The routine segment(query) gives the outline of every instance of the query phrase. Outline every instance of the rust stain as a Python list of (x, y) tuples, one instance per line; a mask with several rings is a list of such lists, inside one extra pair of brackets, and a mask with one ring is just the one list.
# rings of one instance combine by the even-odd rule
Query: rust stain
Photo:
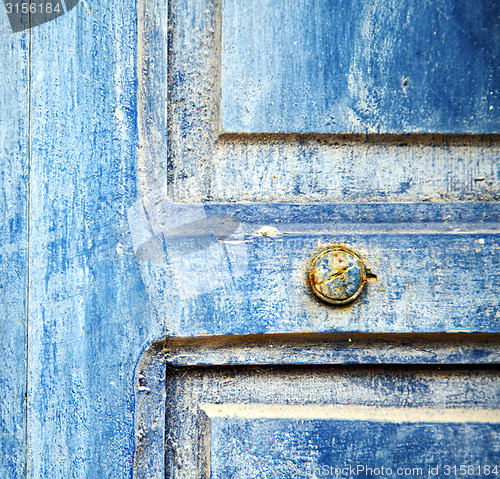
[(328, 246), (315, 255), (310, 262), (308, 278), (307, 280), (316, 296), (328, 303), (336, 305), (344, 305), (352, 302), (360, 295), (368, 278), (368, 274), (374, 276), (365, 266), (358, 254), (347, 246), (338, 244)]

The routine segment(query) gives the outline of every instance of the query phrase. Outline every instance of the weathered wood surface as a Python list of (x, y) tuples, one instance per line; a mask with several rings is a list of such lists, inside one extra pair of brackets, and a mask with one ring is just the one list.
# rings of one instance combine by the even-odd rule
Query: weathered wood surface
[(25, 33), (12, 36), (6, 14), (2, 12), (0, 16), (0, 219), (0, 386), (0, 478), (24, 478), (25, 467), (26, 389), (27, 306), (28, 244), (28, 189), (29, 157), (28, 138), (29, 132), (28, 81), (29, 36)]
[[(233, 335), (217, 337), (172, 338), (156, 343), (144, 357), (149, 357), (153, 354), (161, 355), (168, 366), (207, 366), (222, 365), (319, 364), (475, 364), (500, 363), (499, 336), (489, 334), (478, 334), (470, 335), (459, 333), (437, 334), (375, 334), (330, 333), (326, 334), (303, 334)], [(139, 367), (144, 375), (150, 375), (147, 363)]]
[[(449, 371), (452, 377), (447, 387), (448, 393), (460, 384), (455, 394), (450, 394), (448, 406), (464, 406), (461, 387), (467, 388), (457, 377), (466, 364), (484, 364), (470, 369), (470, 388), (484, 398), (499, 389), (495, 371), (483, 373), (486, 364), (499, 363), (498, 335), (436, 334), (432, 335), (398, 334), (285, 334), (281, 335), (254, 335), (193, 338), (170, 338), (154, 343), (143, 355), (137, 369), (136, 388), (136, 440), (134, 478), (165, 478), (164, 455), (167, 454), (167, 477), (203, 477), (192, 471), (197, 467), (206, 468), (207, 442), (198, 436), (198, 426), (206, 425), (205, 414), (198, 409), (202, 402), (238, 401), (248, 405), (255, 398), (263, 402), (288, 403), (288, 396), (279, 394), (280, 387), (269, 379), (269, 370), (273, 369), (275, 375), (282, 366), (282, 377), (286, 378), (282, 388), (288, 388), (291, 381), (300, 388), (302, 379), (295, 380), (289, 371), (300, 371), (300, 367), (330, 367), (334, 377), (326, 380), (317, 379), (319, 385), (309, 391), (304, 399), (316, 404), (328, 403), (321, 394), (315, 394), (320, 387), (323, 392), (338, 386), (343, 387), (351, 380), (361, 382), (368, 365), (378, 367), (367, 376), (366, 384), (384, 380), (376, 379), (381, 364), (392, 364), (393, 371), (411, 372), (405, 380), (396, 373), (390, 382), (383, 385), (389, 402), (398, 399), (394, 391), (405, 391), (406, 399), (412, 395), (407, 389), (410, 378), (422, 375), (446, 377)], [(345, 404), (363, 404), (363, 400), (347, 385)], [(432, 405), (433, 395), (425, 384), (418, 387), (427, 406)], [(248, 395), (245, 375), (250, 369), (255, 372)], [(217, 395), (222, 389), (232, 389), (229, 396)], [(365, 365), (357, 370), (346, 368), (348, 364)], [(494, 401), (481, 403), (488, 408), (494, 407)], [(441, 397), (440, 407), (444, 406), (448, 400)], [(345, 383), (338, 379), (345, 371)], [(452, 365), (442, 372), (442, 364)], [(353, 395), (351, 399), (346, 399), (350, 390)], [(165, 430), (164, 424), (167, 419), (169, 428)], [(259, 384), (266, 390), (258, 392)], [(216, 396), (203, 396), (208, 392)], [(192, 444), (188, 449), (183, 444)]]
[[(250, 282), (238, 294), (258, 294), (271, 304), (270, 312), (263, 309), (257, 323), (249, 326), (243, 314), (249, 311), (231, 306), (229, 295), (219, 305), (219, 323), (205, 323), (205, 313), (215, 320), (216, 304), (207, 296), (193, 309), (171, 299), (172, 284), (152, 274), (167, 264), (153, 262), (148, 254), (166, 255), (156, 242), (138, 252), (136, 239), (150, 238), (152, 230), (141, 230), (133, 215), (158, 200), (188, 203), (198, 211), (201, 201), (330, 203), (361, 202), (467, 201), (465, 211), (476, 201), (499, 200), (498, 139), (490, 136), (440, 137), (272, 135), (219, 135), (220, 5), (210, 0), (173, 0), (168, 3), (126, 1), (118, 4), (82, 1), (70, 13), (31, 31), (31, 105), (27, 108), (28, 34), (8, 34), (0, 63), (4, 87), (0, 92), (2, 184), (2, 289), (2, 375), (2, 447), (10, 453), (0, 460), (5, 477), (24, 477), (24, 385), (28, 380), (27, 463), (29, 478), (119, 478), (132, 476), (134, 448), (134, 414), (141, 415), (143, 404), (135, 405), (134, 382), (142, 392), (141, 377), (134, 378), (137, 363), (151, 361), (157, 386), (163, 384), (163, 355), (147, 349), (152, 343), (169, 335), (283, 330), (269, 327), (276, 318), (293, 327), (294, 315), (282, 314), (272, 304), (289, 270), (272, 267), (259, 269), (255, 260)], [(465, 239), (474, 263), (494, 260), (495, 222), (484, 217), (462, 223), (455, 239)], [(164, 410), (155, 410), (155, 437), (145, 455), (151, 467), (144, 477), (162, 470)], [(293, 242), (305, 260), (318, 240), (352, 239), (357, 235), (320, 230), (300, 241)], [(455, 359), (473, 362), (495, 357), (491, 347), (472, 342)], [(27, 130), (28, 110), (30, 118), (30, 249), (27, 263)], [(256, 236), (253, 255), (275, 255), (274, 245), (284, 245), (283, 239)], [(265, 225), (280, 208), (257, 205), (250, 227)], [(26, 301), (29, 263), (29, 371), (26, 379)], [(220, 215), (233, 215), (235, 205), (213, 205)], [(296, 248), (281, 251), (295, 256), (286, 265), (300, 264)], [(207, 284), (208, 288), (219, 285), (214, 276)], [(452, 354), (444, 346), (437, 355)], [(340, 345), (339, 354), (347, 356), (347, 349)], [(155, 460), (147, 456), (161, 448)], [(303, 284), (302, 269), (295, 278)], [(445, 240), (454, 236), (440, 230)], [(429, 361), (435, 350), (423, 354)], [(471, 283), (477, 292), (481, 283)], [(273, 274), (284, 273), (277, 281)]]
[(352, 1), (264, 0), (224, 0), (222, 10), (221, 131), (237, 133), (287, 132), (316, 133), (491, 133), (499, 131), (500, 63), (498, 57), (500, 41), (497, 19), (500, 14), (499, 3), (494, 0), (416, 0), (403, 4), (395, 0), (356, 0)]
[(207, 404), (199, 406), (208, 416), (210, 427), (210, 479), (245, 479), (262, 476), (271, 471), (274, 479), (321, 477), (347, 477), (380, 475), (384, 477), (426, 477), (431, 469), (445, 476), (453, 474), (453, 468), (467, 464), (467, 471), (477, 473), (476, 477), (487, 476), (487, 471), (494, 471), (498, 460), (497, 450), (500, 446), (500, 415), (498, 410), (481, 408), (447, 408), (441, 409), (414, 407), (389, 407), (330, 405)]
[[(290, 205), (238, 204), (175, 205), (165, 202), (155, 204), (144, 212), (129, 215), (132, 235), (136, 236), (136, 230), (149, 231), (149, 236), (141, 235), (136, 247), (145, 284), (152, 304), (169, 334), (181, 336), (299, 332), (444, 332), (456, 330), (471, 332), (500, 332), (500, 282), (498, 266), (500, 255), (500, 211), (497, 203), (347, 204)], [(313, 295), (308, 284), (307, 271), (312, 254), (328, 244), (347, 244), (360, 254), (364, 262), (376, 277), (369, 280), (363, 293), (354, 303), (339, 308), (324, 304)]]
[[(374, 466), (396, 467), (399, 460), (402, 466), (419, 466), (422, 459), (443, 466), (441, 452), (423, 426), (419, 432), (420, 446), (428, 455), (406, 449), (404, 458), (396, 454), (403, 444), (412, 444), (411, 438), (396, 437), (394, 443), (387, 443), (387, 430), (374, 444), (367, 435), (358, 434), (346, 449), (336, 450), (342, 440), (340, 432), (349, 433), (338, 424), (303, 420), (321, 409), (333, 416), (333, 410), (348, 406), (347, 410), (356, 410), (355, 406), (376, 408), (379, 415), (387, 408), (391, 409), (391, 420), (404, 422), (413, 411), (413, 419), (425, 408), (430, 413), (446, 410), (449, 418), (462, 423), (459, 410), (453, 415), (454, 409), (465, 409), (470, 417), (476, 415), (476, 425), (453, 426), (442, 434), (441, 441), (449, 440), (449, 433), (460, 432), (456, 439), (462, 443), (470, 432), (467, 448), (453, 448), (454, 458), (478, 464), (480, 459), (498, 460), (498, 453), (494, 446), (498, 440), (499, 407), (497, 370), (490, 367), (444, 367), (440, 369), (403, 366), (301, 366), (176, 367), (167, 369), (166, 420), (168, 435), (165, 441), (166, 477), (178, 479), (218, 477), (233, 478), (266, 477), (280, 478), (297, 477), (302, 478), (315, 477), (305, 471), (294, 476), (295, 467), (341, 464), (345, 461), (357, 464), (355, 455), (350, 457), (350, 452), (358, 452), (358, 460), (366, 460)], [(226, 434), (224, 430), (236, 424), (241, 427), (236, 434)], [(270, 411), (276, 422), (258, 420), (270, 416)], [(209, 462), (214, 468), (209, 476), (206, 471)], [(491, 423), (479, 424), (486, 415)], [(149, 479), (163, 476), (137, 475)], [(473, 444), (483, 444), (476, 450)], [(413, 420), (413, 428), (420, 422)]]
[[(376, 135), (367, 136), (317, 135), (286, 135), (277, 133), (246, 135), (228, 134), (220, 136), (220, 103), (221, 43), (220, 6), (211, 0), (172, 0), (170, 4), (169, 83), (168, 136), (168, 153), (152, 158), (156, 167), (143, 165), (144, 175), (154, 185), (156, 168), (166, 168), (168, 197), (173, 201), (198, 202), (205, 200), (224, 202), (319, 202), (456, 201), (499, 200), (500, 171), (498, 164), (498, 138), (493, 136), (419, 135), (398, 136)], [(162, 87), (162, 77), (149, 81), (149, 89), (154, 92)], [(140, 195), (145, 196), (155, 191), (155, 186), (144, 187)], [(158, 131), (153, 127), (148, 137), (153, 144)], [(158, 58), (157, 43), (151, 54)]]
[(136, 66), (137, 18), (135, 1), (112, 2), (82, 2), (71, 12), (54, 21), (32, 30), (31, 141), (31, 202), (29, 371), (28, 478), (125, 478), (131, 476), (134, 445), (134, 370), (141, 353), (154, 337), (162, 335), (148, 310), (148, 302), (133, 254), (125, 211), (135, 201), (137, 133), (136, 112), (137, 78)]

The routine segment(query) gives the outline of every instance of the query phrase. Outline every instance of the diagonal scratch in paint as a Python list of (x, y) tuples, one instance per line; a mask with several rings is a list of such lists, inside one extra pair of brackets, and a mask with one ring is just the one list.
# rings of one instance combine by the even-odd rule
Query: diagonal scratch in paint
[(433, 1), (429, 0), (425, 0), (427, 4), (428, 4), (432, 7), (451, 24), (473, 42), (473, 44), (479, 47), (483, 51), (488, 53), (495, 58), (494, 52), (487, 48), (478, 44), (477, 40), (475, 40), (473, 36), (464, 29), (455, 21), (440, 9)]

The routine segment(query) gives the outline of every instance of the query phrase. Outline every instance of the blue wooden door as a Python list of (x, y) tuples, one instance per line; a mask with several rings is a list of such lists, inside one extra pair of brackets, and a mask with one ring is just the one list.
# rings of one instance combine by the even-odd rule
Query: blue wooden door
[[(150, 36), (141, 57), (143, 89), (139, 97), (146, 107), (140, 119), (142, 198), (130, 211), (130, 223), (137, 231), (134, 244), (146, 289), (159, 317), (168, 320), (169, 333), (146, 352), (138, 368), (136, 477), (284, 478), (295, 477), (483, 477), (498, 472), (498, 358), (498, 197), (492, 184), (498, 180), (498, 70), (496, 26), (498, 8), (493, 2), (315, 2), (223, 1), (219, 3), (171, 1), (166, 25), (164, 14), (144, 16), (145, 31), (168, 31), (166, 45)], [(151, 60), (168, 56), (167, 76), (151, 73)], [(160, 154), (158, 139), (166, 128), (166, 153)], [(156, 113), (167, 103), (165, 117)]]
[(499, 303), (498, 30), (498, 4), (493, 1), (350, 1), (128, 0), (119, 4), (82, 1), (55, 20), (12, 34), (6, 13), (1, 19), (3, 89), (0, 96), (0, 133), (2, 177), (1, 285), (2, 309), (1, 477), (95, 478), (486, 477), (499, 475)]

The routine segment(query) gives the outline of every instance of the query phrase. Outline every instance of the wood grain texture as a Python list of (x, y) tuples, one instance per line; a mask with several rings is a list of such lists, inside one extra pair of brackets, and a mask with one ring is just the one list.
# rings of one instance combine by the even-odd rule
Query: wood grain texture
[[(150, 228), (161, 245), (163, 256), (136, 249), (136, 253), (141, 252), (141, 271), (153, 307), (171, 335), (186, 336), (240, 334), (319, 332), (443, 332), (457, 330), (472, 332), (500, 332), (498, 263), (500, 255), (499, 211), (497, 202), (486, 203), (340, 204), (234, 204), (174, 205), (166, 203), (155, 212), (147, 211), (148, 222), (143, 228)], [(376, 277), (369, 280), (362, 295), (350, 305), (336, 307), (322, 303), (310, 291), (307, 274), (310, 260), (316, 252), (331, 244), (344, 244), (356, 251)], [(201, 214), (208, 220), (222, 217), (239, 223), (238, 229), (227, 238), (220, 238), (213, 227), (201, 232), (198, 228)], [(179, 229), (168, 229), (175, 221), (179, 221)], [(263, 234), (266, 228), (272, 228), (274, 235)], [(138, 228), (141, 223), (133, 221), (130, 228)]]
[(154, 190), (166, 190), (166, 182), (169, 165), (166, 159), (167, 153), (167, 111), (165, 107), (167, 103), (168, 43), (169, 2), (158, 0), (137, 0), (138, 15), (137, 60), (138, 86), (137, 107), (138, 135), (139, 139), (137, 165), (139, 190), (144, 192)]
[[(321, 223), (330, 221), (326, 212), (306, 234), (309, 210), (302, 211), (304, 237), (291, 238), (292, 231), (271, 241), (254, 236), (260, 226), (276, 225), (282, 221), (267, 212), (265, 203), (357, 202), (384, 203), (424, 201), (443, 202), (497, 201), (499, 192), (498, 137), (425, 135), (401, 136), (268, 135), (221, 135), (219, 130), (221, 65), (221, 3), (202, 0), (188, 2), (173, 0), (169, 4), (167, 155), (150, 157), (160, 169), (167, 164), (166, 187), (155, 188), (154, 166), (143, 164), (143, 174), (152, 178), (144, 181), (137, 213), (130, 217), (132, 234), (142, 239), (134, 246), (142, 259), (141, 270), (152, 303), (172, 334), (196, 334), (322, 330), (348, 327), (351, 312), (344, 313), (317, 311), (318, 316), (298, 298), (305, 294), (303, 273), (309, 256), (318, 243), (351, 242), (375, 258), (393, 257), (388, 264), (395, 281), (389, 286), (380, 282), (377, 299), (370, 303), (373, 308), (360, 314), (364, 322), (362, 328), (394, 331), (392, 319), (398, 318), (398, 331), (434, 330), (421, 314), (444, 329), (459, 327), (456, 314), (464, 309), (452, 304), (468, 294), (488, 309), (494, 299), (490, 289), (468, 289), (464, 296), (461, 284), (479, 285), (477, 278), (468, 276), (463, 265), (473, 258), (460, 238), (415, 237), (418, 227), (405, 239), (399, 234), (381, 241), (351, 236), (350, 220), (344, 221), (335, 234), (322, 234)], [(184, 219), (198, 220), (205, 214), (203, 200), (255, 203), (255, 225), (242, 221), (242, 230), (253, 239), (246, 244), (223, 246), (214, 241), (212, 249), (200, 250), (190, 256), (170, 243), (161, 230), (180, 220), (167, 212), (180, 203), (193, 203), (193, 213), (184, 213)], [(442, 269), (448, 261), (443, 254), (457, 246), (456, 268)], [(484, 264), (497, 264), (494, 250), (475, 264), (483, 272)], [(414, 281), (414, 272), (420, 271), (415, 280), (419, 287), (412, 293), (403, 290)], [(221, 206), (220, 212), (230, 215), (241, 209)], [(144, 254), (144, 238), (149, 239), (150, 256)], [(465, 313), (463, 317), (478, 318), (476, 310)], [(246, 320), (236, 318), (243, 312), (249, 315)], [(461, 293), (446, 298), (457, 287)], [(155, 83), (159, 88), (163, 84), (161, 75)], [(468, 237), (473, 243), (485, 239)], [(393, 219), (383, 226), (387, 232)], [(385, 307), (393, 308), (387, 317)], [(442, 282), (441, 272), (449, 277)], [(151, 77), (148, 84), (155, 85)]]
[(12, 35), (7, 18), (3, 11), (0, 17), (0, 74), (2, 86), (0, 92), (0, 365), (0, 477), (15, 479), (25, 477), (26, 379), (26, 355), (27, 339), (28, 231), (29, 120), (29, 37), (27, 33)]
[(222, 7), (222, 36), (221, 131), (237, 133), (287, 132), (306, 133), (500, 133), (499, 107), (500, 79), (498, 16), (500, 11), (495, 0), (416, 0), (407, 4), (392, 0), (321, 1), (312, 3), (306, 0), (252, 0), (246, 1), (224, 0)]
[(136, 58), (137, 27), (136, 2), (106, 2), (82, 2), (69, 13), (55, 21), (33, 29), (32, 100), (32, 141), (30, 289), (31, 321), (29, 333), (29, 391), (28, 458), (29, 478), (126, 478), (132, 475), (134, 442), (134, 370), (142, 352), (153, 338), (163, 334), (154, 323), (131, 248), (125, 212), (136, 196), (136, 159), (137, 137), (136, 106), (137, 84)]
[[(487, 136), (340, 137), (323, 135), (219, 135), (221, 2), (205, 0), (158, 2), (128, 0), (119, 4), (82, 1), (69, 13), (32, 31), (31, 102), (30, 252), (27, 264), (27, 140), (25, 136), (28, 91), (9, 82), (9, 78), (27, 79), (26, 36), (10, 37), (10, 43), (2, 45), (1, 71), (10, 73), (0, 96), (1, 119), (2, 207), (1, 255), (8, 260), (0, 268), (5, 299), (2, 312), (9, 327), (2, 329), (2, 357), (7, 385), (2, 392), (2, 446), (13, 453), (1, 459), (0, 468), (22, 473), (24, 444), (22, 398), (25, 383), (26, 283), (29, 263), (28, 439), (28, 478), (77, 478), (132, 477), (135, 424), (139, 433), (147, 388), (136, 369), (144, 350), (143, 363), (152, 363), (149, 384), (157, 389), (163, 384), (163, 351), (153, 353), (147, 348), (159, 339), (175, 334), (199, 335), (295, 330), (312, 310), (313, 330), (334, 330), (334, 326), (304, 289), (303, 265), (318, 241), (358, 241), (369, 255), (385, 246), (416, 264), (406, 249), (417, 246), (422, 261), (437, 267), (430, 273), (440, 289), (424, 288), (428, 297), (447, 297), (444, 309), (452, 308), (454, 300), (445, 289), (457, 278), (440, 276), (449, 245), (463, 247), (450, 261), (453, 272), (464, 264), (479, 268), (482, 278), (466, 281), (480, 303), (489, 276), (484, 266), (495, 262), (497, 226), (487, 215), (460, 224), (456, 236), (433, 223), (428, 229), (439, 241), (418, 241), (409, 226), (403, 235), (387, 236), (384, 244), (366, 229), (341, 232), (336, 220), (327, 225), (312, 219), (323, 207), (351, 201), (379, 203), (377, 211), (420, 200), (469, 201), (449, 206), (474, 213), (475, 208), (495, 209), (472, 202), (499, 200), (498, 138)], [(243, 235), (251, 235), (250, 264), (241, 256), (235, 264), (249, 273), (249, 282), (229, 283), (216, 294), (210, 293), (220, 286), (219, 272), (233, 274), (222, 247), (217, 250), (222, 269), (214, 269), (202, 295), (177, 301), (175, 279), (165, 264), (137, 254), (135, 239), (144, 233), (134, 221), (154, 202), (162, 207), (173, 200), (198, 210), (202, 200), (221, 201), (207, 206), (222, 215), (238, 217), (239, 202), (262, 202), (240, 208), (247, 216), (237, 220), (249, 228)], [(137, 474), (163, 474), (164, 410), (156, 411), (143, 447), (138, 449)], [(454, 359), (472, 362), (496, 358), (490, 344), (467, 343)], [(290, 236), (275, 239), (253, 233), (279, 218), (295, 224)], [(409, 270), (392, 293), (377, 292), (380, 296), (392, 294), (401, 306), (411, 293)], [(307, 298), (302, 317), (282, 299), (298, 285), (291, 296)], [(289, 218), (305, 215), (300, 221), (288, 221), (277, 203), (290, 202), (304, 203)], [(495, 309), (485, 308), (476, 316), (496, 324)], [(439, 358), (451, 357), (453, 347), (436, 348)], [(428, 362), (435, 352), (432, 348), (422, 356), (412, 349), (415, 358)], [(346, 361), (355, 359), (342, 344), (339, 351)], [(415, 317), (405, 318), (398, 326), (412, 325)], [(191, 265), (207, 261), (206, 250)], [(151, 252), (166, 255), (153, 241)], [(371, 350), (361, 348), (358, 354), (366, 358)], [(430, 243), (434, 258), (423, 254)], [(134, 403), (134, 382), (140, 402)], [(149, 413), (163, 403), (149, 404)], [(229, 363), (232, 352), (219, 359)], [(382, 344), (376, 353), (388, 352)], [(383, 316), (376, 325), (383, 330)], [(322, 227), (310, 230), (310, 222)], [(390, 267), (397, 272), (397, 261)]]
[[(265, 415), (270, 406), (257, 404), (247, 409), (238, 404), (232, 406), (222, 404), (211, 408), (221, 409), (222, 415), (226, 406), (230, 417), (220, 416), (210, 417), (210, 479), (241, 479), (256, 478), (272, 471), (273, 478), (282, 479), (293, 477), (349, 476), (349, 472), (353, 470), (361, 477), (369, 477), (372, 471), (381, 472), (387, 477), (396, 474), (423, 478), (431, 466), (445, 474), (446, 466), (469, 462), (477, 473), (479, 464), (496, 464), (500, 429), (498, 410), (493, 412), (486, 410), (484, 415), (492, 418), (486, 423), (481, 420), (481, 409), (466, 410), (468, 416), (477, 417), (477, 422), (460, 421), (463, 409), (432, 410), (433, 422), (425, 421), (423, 412), (430, 409), (406, 407), (402, 408), (368, 408), (363, 419), (354, 416), (310, 418), (306, 413), (318, 411), (322, 408), (308, 405), (294, 407), (279, 405), (275, 409), (281, 411), (271, 417), (251, 417), (252, 413)], [(385, 409), (387, 418), (383, 420), (367, 417), (370, 411), (376, 410), (379, 416)], [(446, 412), (451, 421), (439, 421), (442, 411)], [(231, 409), (241, 409), (241, 416), (231, 416)], [(340, 412), (346, 409), (362, 411), (363, 407), (339, 408)], [(245, 410), (250, 412), (249, 417), (244, 417)], [(335, 406), (324, 409), (335, 411)]]
[(323, 202), (339, 202), (486, 201), (499, 200), (500, 182), (498, 137), (411, 136), (395, 137), (378, 136), (344, 137), (305, 135), (230, 135), (219, 138), (211, 170), (210, 197), (216, 201)]
[[(286, 418), (286, 407), (301, 409), (306, 414), (308, 406), (334, 408), (343, 405), (398, 409), (404, 421), (405, 408), (424, 408), (437, 411), (450, 408), (469, 408), (472, 403), (476, 409), (495, 409), (494, 416), (498, 422), (497, 370), (489, 367), (433, 368), (390, 366), (369, 367), (361, 366), (280, 366), (189, 367), (167, 368), (166, 395), (166, 422), (168, 434), (165, 446), (167, 478), (181, 479), (213, 477), (207, 473), (209, 460), (215, 467), (215, 477), (262, 477), (266, 475), (279, 478), (293, 477), (294, 466), (303, 466), (307, 463), (321, 463), (320, 452), (333, 454), (327, 461), (348, 459), (350, 451), (362, 442), (365, 446), (359, 454), (367, 454), (374, 465), (390, 448), (378, 449), (365, 434), (371, 429), (361, 427), (351, 445), (335, 450), (343, 440), (335, 434), (339, 429), (336, 424), (322, 424), (322, 437), (315, 441), (318, 423), (283, 419), (275, 430), (271, 421), (240, 424), (242, 428), (227, 435), (222, 432), (225, 426), (232, 426), (232, 420), (221, 416), (215, 425), (203, 411), (209, 403), (212, 409), (223, 408), (225, 403), (242, 404), (241, 415), (247, 409), (259, 409), (259, 404), (278, 412), (282, 409)], [(481, 430), (481, 424), (478, 429), (465, 431), (477, 437), (471, 444), (483, 441), (482, 431), (492, 439), (496, 428)], [(426, 434), (421, 434), (420, 444), (432, 460), (432, 444), (426, 444)], [(411, 439), (399, 437), (390, 445), (396, 452), (402, 443), (411, 443)], [(490, 454), (489, 459), (497, 458), (496, 452), (482, 449), (480, 453)], [(407, 455), (402, 458), (410, 466), (413, 455)], [(228, 465), (230, 469), (220, 473), (221, 463)], [(383, 434), (377, 442), (381, 444), (387, 435)], [(311, 477), (304, 472), (296, 477)], [(163, 476), (148, 476), (155, 479)], [(338, 440), (333, 444), (332, 436)]]
[[(500, 172), (498, 165), (498, 137), (490, 135), (451, 136), (445, 135), (359, 135), (277, 134), (221, 134), (220, 126), (221, 76), (221, 4), (210, 0), (171, 0), (169, 14), (170, 23), (168, 81), (169, 89), (168, 112), (168, 151), (152, 159), (159, 169), (167, 167), (168, 197), (174, 201), (197, 202), (205, 200), (263, 202), (322, 202), (364, 201), (368, 202), (415, 201), (487, 201), (499, 199)], [(148, 79), (153, 91), (163, 85), (161, 75), (155, 81)], [(154, 188), (141, 190), (142, 195), (152, 194)], [(153, 143), (156, 135), (153, 129), (150, 139)], [(145, 171), (155, 172), (155, 168), (150, 166)], [(152, 178), (149, 184), (154, 185), (154, 172)]]
[[(169, 366), (259, 365), (282, 364), (387, 364), (492, 364), (500, 362), (500, 353), (498, 349), (500, 341), (498, 335), (452, 333), (442, 334), (354, 334), (350, 333), (316, 334), (297, 334), (235, 335), (213, 337), (181, 338), (168, 338), (155, 344), (144, 357), (150, 359), (154, 354)], [(151, 363), (144, 360), (139, 368), (142, 373), (149, 376), (148, 371), (154, 371)]]
[[(164, 451), (167, 457), (168, 477), (203, 477), (192, 471), (195, 467), (206, 468), (208, 423), (200, 408), (203, 401), (213, 401), (212, 408), (216, 408), (221, 401), (233, 401), (251, 405), (254, 396), (279, 411), (289, 402), (286, 394), (279, 395), (280, 385), (272, 383), (268, 373), (271, 368), (276, 373), (282, 368), (282, 391), (289, 387), (295, 372), (328, 366), (334, 375), (326, 381), (327, 374), (317, 379), (319, 386), (312, 388), (304, 399), (316, 404), (332, 404), (321, 394), (314, 395), (318, 388), (333, 388), (346, 386), (346, 394), (353, 390), (348, 381), (360, 381), (365, 371), (376, 381), (378, 372), (382, 371), (381, 365), (393, 365), (393, 371), (410, 372), (409, 379), (419, 374), (441, 375), (445, 385), (447, 372), (440, 372), (441, 364), (453, 364), (453, 370), (446, 388), (450, 391), (461, 382), (455, 378), (465, 364), (484, 364), (471, 367), (471, 384), (474, 391), (486, 385), (480, 396), (496, 393), (495, 372), (481, 373), (487, 364), (499, 364), (498, 335), (430, 334), (425, 335), (405, 334), (289, 334), (277, 335), (255, 335), (184, 338), (171, 337), (154, 343), (143, 355), (137, 369), (136, 382), (136, 445), (134, 471), (134, 479), (165, 478)], [(396, 374), (392, 386), (384, 385), (386, 391), (405, 391), (404, 405), (413, 392), (407, 390), (408, 383)], [(432, 405), (434, 391), (444, 392), (424, 386), (416, 388), (422, 393), (420, 405)], [(245, 390), (245, 380), (240, 381), (250, 370), (255, 372), (254, 380), (249, 380), (253, 392), (247, 397)], [(346, 404), (364, 404), (363, 396), (344, 400)], [(451, 400), (462, 399), (460, 389), (450, 395)], [(216, 395), (223, 388), (232, 389), (230, 395)], [(388, 402), (397, 399), (395, 394), (387, 394)], [(488, 408), (495, 403), (487, 400), (481, 404)], [(295, 385), (300, 388), (303, 379), (297, 379)], [(462, 407), (465, 402), (456, 402), (453, 406)], [(345, 383), (338, 377), (346, 372)], [(254, 391), (262, 383), (263, 391)], [(346, 368), (349, 363), (359, 367)], [(216, 396), (204, 396), (208, 391)], [(162, 427), (167, 420), (167, 431)], [(376, 366), (372, 371), (366, 365)], [(301, 404), (299, 391), (297, 401)], [(315, 374), (311, 372), (311, 382)]]
[(165, 478), (165, 467), (164, 448), (166, 433), (165, 426), (166, 374), (163, 347), (164, 343), (161, 341), (154, 344), (145, 351), (137, 368), (135, 382), (135, 435), (136, 443), (134, 459), (133, 479)]

